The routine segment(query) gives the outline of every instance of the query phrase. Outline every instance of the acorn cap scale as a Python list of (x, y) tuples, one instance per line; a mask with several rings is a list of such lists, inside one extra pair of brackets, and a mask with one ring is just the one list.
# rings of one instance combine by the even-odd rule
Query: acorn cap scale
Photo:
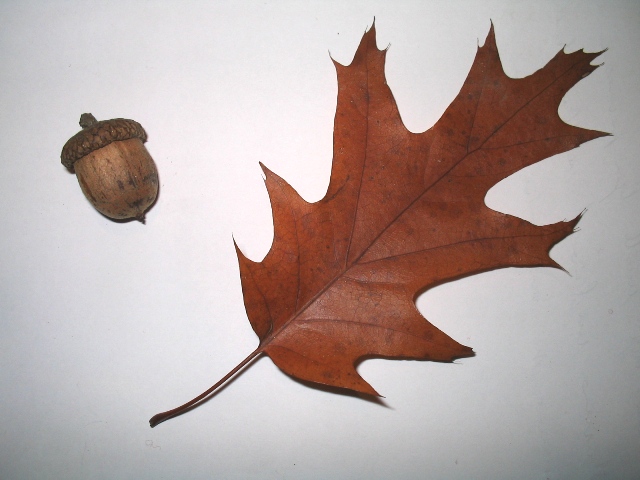
[(144, 213), (156, 200), (158, 189), (158, 173), (153, 160), (143, 144), (147, 139), (146, 133), (140, 124), (132, 120), (120, 118), (98, 122), (89, 112), (80, 117), (80, 125), (83, 129), (67, 141), (62, 150), (61, 157), (62, 164), (75, 174), (86, 197), (100, 213), (114, 219), (126, 219), (135, 218), (144, 222)]

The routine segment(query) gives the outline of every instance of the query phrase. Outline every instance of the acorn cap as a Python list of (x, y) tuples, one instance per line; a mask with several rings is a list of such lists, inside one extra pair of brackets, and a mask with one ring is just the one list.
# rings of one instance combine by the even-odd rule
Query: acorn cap
[(122, 141), (134, 138), (138, 138), (144, 143), (147, 139), (146, 133), (140, 124), (132, 120), (120, 118), (102, 121), (96, 121), (95, 117), (89, 113), (83, 113), (80, 119), (80, 125), (83, 129), (68, 140), (62, 150), (61, 157), (61, 161), (63, 165), (72, 171), (75, 162), (85, 156), (94, 151), (106, 146), (115, 141)]

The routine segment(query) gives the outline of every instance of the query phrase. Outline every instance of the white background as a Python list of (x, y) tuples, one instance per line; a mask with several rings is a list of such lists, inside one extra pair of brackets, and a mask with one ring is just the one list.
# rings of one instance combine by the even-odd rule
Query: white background
[[(321, 479), (454, 478), (495, 479), (640, 478), (640, 214), (640, 91), (640, 4), (636, 2), (377, 1), (275, 2), (111, 1), (3, 1), (0, 6), (0, 479)], [(457, 93), (493, 20), (504, 68), (510, 76), (525, 76), (542, 67), (559, 49), (609, 50), (596, 61), (606, 64), (571, 90), (560, 106), (561, 115), (568, 123), (614, 133), (538, 164), (502, 182), (487, 195), (489, 206), (543, 224), (571, 218), (586, 209), (579, 231), (554, 248), (551, 256), (567, 269), (505, 269), (440, 286), (419, 298), (419, 308), (434, 324), (478, 353), (454, 364), (375, 360), (363, 362), (358, 370), (385, 398), (383, 405), (308, 387), (281, 373), (268, 358), (260, 359), (206, 405), (150, 430), (149, 417), (185, 402), (214, 383), (255, 348), (258, 342), (245, 315), (232, 236), (250, 257), (259, 261), (269, 249), (272, 234), (271, 213), (258, 161), (285, 178), (308, 200), (320, 200), (328, 186), (337, 85), (330, 56), (347, 65), (375, 15), (379, 47), (388, 46), (387, 77), (407, 126), (415, 132), (430, 128)], [(94, 211), (58, 158), (64, 142), (79, 130), (78, 119), (86, 111), (101, 119), (123, 117), (138, 120), (150, 134), (147, 146), (160, 171), (161, 193), (145, 224), (112, 222)]]

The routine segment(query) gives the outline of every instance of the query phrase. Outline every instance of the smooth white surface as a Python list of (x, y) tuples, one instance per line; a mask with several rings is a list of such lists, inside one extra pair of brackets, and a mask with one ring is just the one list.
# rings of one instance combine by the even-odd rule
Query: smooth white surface
[[(109, 1), (7, 1), (0, 3), (0, 221), (0, 478), (120, 479), (223, 479), (640, 478), (640, 274), (640, 134), (640, 5), (636, 2), (377, 1), (329, 2)], [(177, 406), (210, 386), (255, 348), (257, 340), (245, 316), (232, 237), (255, 260), (267, 253), (272, 237), (271, 213), (258, 164), (260, 160), (290, 182), (307, 200), (321, 199), (328, 183), (337, 85), (328, 51), (340, 63), (349, 63), (361, 36), (375, 15), (379, 47), (389, 45), (387, 77), (408, 128), (417, 132), (432, 125), (456, 95), (493, 20), (503, 65), (510, 76), (526, 76), (544, 65), (560, 49), (610, 50), (598, 59), (606, 64), (571, 90), (561, 105), (561, 115), (569, 123), (615, 133), (518, 173), (489, 192), (489, 206), (543, 224), (570, 218), (586, 208), (579, 232), (558, 245), (551, 253), (571, 274), (549, 269), (501, 270), (441, 286), (419, 298), (419, 308), (437, 326), (478, 353), (453, 364), (379, 360), (363, 362), (359, 372), (386, 397), (386, 406), (310, 388), (291, 380), (264, 357), (206, 405), (150, 430), (147, 421), (153, 414)], [(149, 134), (148, 147), (160, 171), (161, 195), (144, 224), (111, 222), (95, 212), (58, 159), (63, 143), (76, 132), (83, 111), (102, 119), (124, 117), (140, 121)]]

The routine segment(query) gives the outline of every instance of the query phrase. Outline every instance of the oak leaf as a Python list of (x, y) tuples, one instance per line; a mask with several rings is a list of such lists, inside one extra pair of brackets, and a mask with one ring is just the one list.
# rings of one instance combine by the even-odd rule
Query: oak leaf
[(151, 418), (152, 426), (197, 406), (256, 357), (266, 353), (283, 372), (302, 380), (372, 395), (379, 395), (357, 372), (355, 366), (362, 358), (395, 358), (445, 361), (473, 355), (472, 349), (455, 341), (426, 320), (415, 307), (416, 295), (438, 284), (502, 267), (560, 267), (549, 255), (551, 247), (572, 233), (580, 217), (540, 227), (520, 218), (491, 210), (483, 202), (488, 190), (509, 175), (550, 156), (573, 149), (583, 143), (608, 134), (567, 125), (558, 115), (559, 102), (570, 88), (598, 67), (590, 64), (601, 53), (559, 52), (546, 66), (527, 77), (516, 80), (505, 75), (497, 51), (493, 24), (458, 95), (433, 127), (418, 135), (406, 129), (384, 75), (386, 50), (376, 48), (375, 25), (365, 33), (350, 66), (335, 63), (339, 85), (334, 130), (334, 155), (329, 186), (324, 199), (308, 204), (288, 183), (263, 166), (273, 213), (274, 243), (261, 263), (250, 260), (237, 248), (244, 299), (249, 320), (260, 341), (258, 348), (214, 386), (187, 404)]

